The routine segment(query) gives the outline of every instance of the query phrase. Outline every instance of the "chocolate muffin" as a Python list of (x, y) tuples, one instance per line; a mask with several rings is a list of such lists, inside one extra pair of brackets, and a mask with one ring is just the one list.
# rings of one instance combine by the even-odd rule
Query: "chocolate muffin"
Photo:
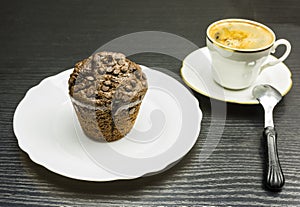
[(122, 53), (106, 52), (99, 52), (76, 64), (69, 80), (69, 93), (74, 108), (81, 126), (85, 134), (89, 137), (95, 140), (105, 140), (109, 142), (123, 138), (132, 128), (136, 119), (143, 99), (148, 88), (146, 76), (142, 71), (139, 65), (129, 60)]

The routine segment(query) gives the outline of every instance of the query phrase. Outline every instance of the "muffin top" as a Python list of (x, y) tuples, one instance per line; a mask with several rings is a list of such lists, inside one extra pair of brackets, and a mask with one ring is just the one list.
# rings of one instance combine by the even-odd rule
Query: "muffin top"
[(93, 106), (106, 107), (110, 107), (114, 104), (121, 104), (134, 102), (142, 99), (147, 89), (147, 80), (146, 76), (142, 71), (139, 65), (129, 60), (122, 53), (106, 52), (100, 52), (94, 54), (86, 59), (77, 63), (74, 68), (69, 80), (69, 93), (72, 98), (81, 103)]

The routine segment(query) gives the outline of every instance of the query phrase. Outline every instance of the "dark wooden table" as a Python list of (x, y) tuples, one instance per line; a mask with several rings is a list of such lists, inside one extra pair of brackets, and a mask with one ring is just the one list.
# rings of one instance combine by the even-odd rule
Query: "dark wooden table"
[[(299, 82), (300, 74), (300, 3), (295, 0), (284, 1), (270, 0), (219, 1), (215, 0), (169, 1), (155, 0), (147, 1), (133, 0), (123, 1), (59, 0), (49, 1), (27, 0), (1, 0), (0, 12), (0, 136), (0, 206), (161, 206), (219, 206), (223, 205), (238, 206), (300, 206), (300, 86)], [(268, 192), (262, 184), (263, 164), (263, 149), (261, 145), (263, 122), (263, 109), (258, 105), (248, 105), (228, 104), (216, 101), (195, 93), (204, 115), (199, 139), (193, 148), (176, 166), (158, 175), (126, 181), (117, 181), (101, 183), (74, 180), (55, 174), (36, 164), (19, 148), (13, 130), (13, 115), (16, 107), (27, 91), (46, 77), (56, 74), (72, 66), (75, 62), (88, 56), (99, 47), (113, 39), (130, 33), (144, 31), (163, 31), (183, 37), (201, 47), (205, 46), (205, 29), (210, 22), (227, 17), (249, 18), (267, 24), (276, 32), (278, 38), (287, 38), (293, 45), (292, 53), (285, 62), (293, 73), (293, 88), (284, 98), (275, 110), (275, 121), (279, 136), (278, 142), (279, 154), (286, 181), (284, 188), (281, 192)], [(167, 55), (151, 53), (143, 53), (130, 56), (134, 61), (152, 67), (160, 67), (179, 74), (181, 61)], [(206, 139), (214, 140), (221, 136), (218, 146), (207, 160), (199, 161), (199, 155)], [(223, 106), (227, 117), (212, 119), (212, 104)], [(216, 129), (214, 133), (209, 133), (212, 123)]]

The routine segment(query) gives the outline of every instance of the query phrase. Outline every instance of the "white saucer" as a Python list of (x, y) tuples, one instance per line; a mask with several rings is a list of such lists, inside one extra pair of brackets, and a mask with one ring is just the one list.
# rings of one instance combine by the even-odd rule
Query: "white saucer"
[(92, 141), (82, 133), (68, 95), (67, 81), (72, 70), (68, 70), (54, 76), (45, 79), (38, 85), (29, 90), (15, 111), (13, 127), (21, 149), (26, 152), (33, 161), (58, 174), (75, 179), (91, 181), (107, 181), (121, 179), (130, 179), (161, 172), (180, 160), (194, 145), (199, 135), (202, 115), (197, 99), (180, 83), (166, 74), (141, 66), (148, 78), (149, 88), (144, 99), (136, 122), (131, 132), (121, 140), (109, 143)]
[[(253, 98), (252, 93), (253, 87), (259, 84), (270, 84), (279, 91), (282, 95), (286, 95), (288, 93), (292, 86), (291, 72), (288, 68), (284, 63), (280, 63), (264, 70), (260, 75), (253, 85), (246, 89), (242, 90), (229, 90), (222, 87), (215, 82), (212, 77), (211, 72), (211, 60), (207, 46), (190, 53), (184, 60), (181, 70), (181, 75), (186, 84), (194, 90), (201, 94), (211, 98), (227, 102), (242, 104), (258, 104), (257, 100)], [(267, 61), (277, 59), (273, 56), (270, 56)]]

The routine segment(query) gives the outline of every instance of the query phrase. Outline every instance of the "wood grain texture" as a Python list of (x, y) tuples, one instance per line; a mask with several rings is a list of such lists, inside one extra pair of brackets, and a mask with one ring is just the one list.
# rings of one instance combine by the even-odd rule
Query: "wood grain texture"
[[(297, 0), (281, 1), (236, 0), (186, 1), (161, 1), (157, 0), (147, 1), (132, 0), (125, 1), (59, 0), (49, 1), (27, 0), (3, 0), (0, 9), (0, 123), (0, 206), (155, 206), (300, 206), (300, 115), (299, 111), (300, 105), (300, 36), (300, 4)], [(274, 29), (278, 37), (290, 40), (293, 46), (292, 52), (286, 62), (293, 74), (293, 87), (291, 91), (275, 109), (275, 123), (277, 128), (279, 156), (286, 179), (285, 187), (281, 192), (273, 193), (265, 190), (262, 184), (263, 152), (261, 144), (263, 121), (263, 109), (259, 106), (248, 106), (222, 103), (195, 93), (204, 114), (201, 133), (195, 146), (177, 165), (165, 172), (154, 176), (125, 181), (118, 181), (103, 183), (95, 183), (74, 180), (57, 175), (32, 162), (27, 155), (19, 149), (12, 127), (14, 110), (29, 88), (37, 84), (44, 78), (58, 73), (70, 67), (110, 40), (129, 33), (143, 31), (163, 31), (181, 36), (193, 42), (200, 47), (204, 46), (205, 29), (210, 22), (227, 17), (240, 17), (253, 19), (265, 23)], [(143, 53), (130, 57), (136, 62), (152, 67), (165, 68), (174, 73), (179, 74), (181, 62), (169, 56), (150, 53)], [(208, 147), (218, 141), (221, 138), (216, 149), (206, 161), (201, 160), (201, 155), (205, 142)], [(212, 107), (215, 105), (223, 106), (226, 111), (226, 118), (212, 117)], [(222, 129), (225, 122), (224, 132)]]

